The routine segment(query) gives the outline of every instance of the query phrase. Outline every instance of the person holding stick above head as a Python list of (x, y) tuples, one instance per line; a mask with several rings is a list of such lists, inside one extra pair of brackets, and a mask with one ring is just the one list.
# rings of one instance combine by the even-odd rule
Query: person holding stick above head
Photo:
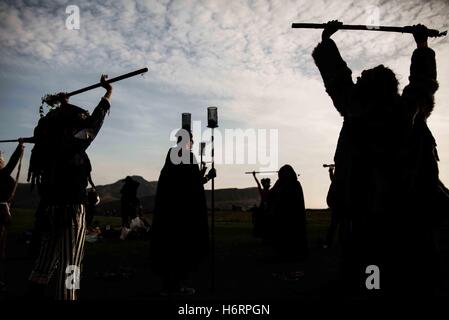
[(266, 233), (266, 226), (265, 226), (268, 209), (268, 204), (269, 194), (271, 183), (270, 178), (263, 178), (260, 183), (254, 170), (252, 174), (256, 182), (260, 196), (260, 202), (259, 207), (255, 210), (254, 215), (254, 230), (253, 232), (255, 237), (261, 237), (263, 238)]
[[(344, 120), (338, 141), (334, 160), (337, 169), (332, 183), (334, 187), (333, 206), (341, 216), (343, 255), (343, 275), (350, 289), (358, 290), (365, 287), (367, 265), (376, 265), (382, 273), (382, 293), (393, 294), (398, 292), (415, 293), (428, 286), (434, 265), (432, 255), (434, 251), (428, 217), (424, 219), (423, 213), (407, 209), (416, 206), (415, 202), (428, 204), (437, 189), (439, 180), (434, 156), (435, 144), (425, 122), (433, 108), (433, 97), (437, 88), (435, 54), (427, 45), (428, 30), (423, 24), (411, 27), (417, 46), (412, 56), (409, 80), (401, 95), (398, 91), (398, 82), (393, 71), (382, 65), (363, 71), (354, 84), (350, 71), (331, 37), (342, 24), (337, 21), (329, 21), (322, 33), (322, 40), (314, 50), (312, 55), (323, 79), (326, 90), (338, 112), (343, 116)], [(426, 180), (416, 180), (416, 172), (421, 173), (427, 170)], [(426, 153), (426, 163), (422, 162), (418, 149)], [(429, 189), (421, 195), (415, 191)], [(418, 140), (423, 148), (417, 148)], [(410, 283), (409, 278), (415, 279)]]
[(6, 286), (5, 281), (5, 273), (6, 247), (7, 227), (11, 221), (10, 205), (13, 199), (17, 182), (18, 184), (19, 170), (15, 181), (11, 176), (12, 172), (16, 167), (23, 155), (24, 147), (22, 139), (19, 139), (19, 143), (17, 147), (8, 162), (6, 163), (1, 152), (0, 153), (0, 291), (4, 290)]
[(56, 298), (63, 300), (77, 300), (81, 268), (84, 251), (84, 243), (86, 226), (85, 221), (85, 205), (87, 201), (87, 194), (86, 190), (91, 170), (91, 166), (86, 150), (100, 131), (105, 117), (109, 110), (112, 91), (112, 87), (106, 80), (107, 76), (102, 75), (100, 81), (101, 85), (106, 91), (91, 116), (87, 111), (69, 103), (68, 98), (64, 93), (59, 94), (60, 106), (49, 111), (46, 116), (41, 118), (34, 132), (34, 146), (30, 160), (29, 177), (33, 186), (37, 186), (41, 199), (41, 203), (45, 204), (41, 214), (45, 216), (47, 224), (40, 246), (40, 252), (29, 278), (29, 296), (34, 297), (43, 297), (45, 288), (49, 282), (54, 270), (58, 267), (58, 282), (56, 288)]
[(260, 183), (257, 177), (255, 171), (253, 171), (252, 174), (256, 182), (261, 198), (262, 201), (266, 201), (271, 184), (271, 182), (270, 178), (262, 178)]

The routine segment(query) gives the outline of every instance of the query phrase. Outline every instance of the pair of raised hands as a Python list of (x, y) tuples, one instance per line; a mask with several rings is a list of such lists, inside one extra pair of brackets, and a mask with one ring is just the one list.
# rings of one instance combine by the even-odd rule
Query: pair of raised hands
[[(419, 24), (409, 27), (412, 28), (412, 33), (416, 42), (418, 46), (418, 47), (425, 46), (427, 45), (428, 33), (428, 29), (425, 25)], [(337, 20), (332, 20), (328, 22), (327, 22), (326, 26), (323, 31), (322, 34), (322, 40), (325, 40), (330, 38), (334, 33), (338, 31), (343, 24), (343, 23)]]

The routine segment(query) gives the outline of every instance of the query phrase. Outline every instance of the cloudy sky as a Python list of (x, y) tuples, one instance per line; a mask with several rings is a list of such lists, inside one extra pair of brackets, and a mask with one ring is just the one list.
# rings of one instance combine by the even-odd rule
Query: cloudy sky
[[(444, 0), (427, 1), (417, 0), (398, 1), (304, 0), (300, 1), (274, 0), (142, 1), (30, 1), (0, 1), (0, 139), (30, 136), (37, 122), (40, 99), (44, 94), (73, 90), (96, 82), (102, 72), (113, 76), (147, 66), (151, 70), (143, 77), (137, 77), (115, 84), (111, 111), (99, 135), (88, 151), (94, 167), (93, 177), (97, 184), (111, 183), (129, 174), (143, 175), (147, 180), (157, 180), (167, 149), (171, 146), (170, 133), (179, 126), (181, 112), (191, 112), (193, 120), (200, 120), (205, 130), (207, 106), (218, 106), (220, 129), (277, 129), (279, 138), (277, 148), (279, 165), (290, 163), (301, 175), (307, 207), (314, 208), (324, 207), (329, 182), (327, 173), (321, 164), (331, 162), (342, 121), (325, 92), (321, 79), (311, 57), (311, 52), (320, 39), (320, 30), (295, 30), (290, 28), (291, 22), (325, 22), (332, 19), (355, 24), (376, 23), (401, 26), (422, 23), (441, 30), (448, 30), (449, 2)], [(340, 31), (333, 37), (352, 70), (354, 79), (364, 69), (383, 63), (395, 71), (402, 87), (407, 84), (409, 62), (415, 44), (411, 35), (373, 32)], [(436, 53), (440, 86), (436, 96), (436, 108), (429, 123), (439, 145), (441, 178), (449, 185), (449, 37), (429, 40)], [(217, 164), (219, 178), (215, 181), (218, 188), (254, 186), (252, 177), (242, 173), (258, 168), (261, 164)], [(72, 98), (71, 102), (92, 111), (103, 92), (102, 88)], [(80, 11), (80, 30), (71, 30), (66, 27), (68, 5), (77, 5)], [(8, 158), (14, 148), (13, 144), (2, 144), (0, 148)], [(31, 146), (27, 146), (24, 167), (26, 172)], [(248, 146), (250, 151), (256, 146)]]

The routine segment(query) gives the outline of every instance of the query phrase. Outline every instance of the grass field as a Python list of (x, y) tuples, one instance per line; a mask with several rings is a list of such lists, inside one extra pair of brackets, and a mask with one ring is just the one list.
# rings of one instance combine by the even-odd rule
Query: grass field
[[(311, 254), (305, 263), (280, 263), (273, 260), (273, 253), (269, 247), (262, 245), (261, 241), (252, 236), (251, 214), (247, 212), (217, 212), (215, 222), (216, 245), (215, 260), (215, 292), (210, 292), (210, 281), (211, 277), (210, 260), (205, 260), (196, 273), (192, 274), (189, 281), (197, 290), (196, 298), (246, 298), (317, 299), (328, 296), (338, 294), (339, 247), (328, 250), (320, 249), (330, 217), (328, 210), (307, 210), (308, 237)], [(89, 300), (96, 299), (160, 299), (161, 280), (150, 271), (149, 262), (149, 240), (133, 240), (105, 239), (94, 243), (86, 243), (86, 247), (81, 286), (81, 299)], [(32, 261), (28, 255), (28, 246), (23, 239), (23, 232), (33, 226), (33, 210), (13, 210), (13, 222), (9, 229), (7, 273), (8, 288), (7, 297), (11, 299), (21, 298), (26, 290), (26, 280), (32, 266)], [(103, 226), (108, 224), (115, 228), (120, 228), (120, 218), (98, 216), (93, 219)], [(305, 275), (297, 280), (281, 279), (275, 274), (302, 271)], [(152, 217), (148, 215), (150, 222)]]

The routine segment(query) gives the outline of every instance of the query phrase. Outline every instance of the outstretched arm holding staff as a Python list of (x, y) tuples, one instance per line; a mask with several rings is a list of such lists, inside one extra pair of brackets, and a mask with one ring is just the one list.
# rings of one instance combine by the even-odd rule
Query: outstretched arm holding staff
[[(52, 95), (48, 94), (42, 98), (42, 102), (44, 102), (51, 106), (54, 106), (61, 102), (61, 100), (93, 89), (98, 88), (102, 86), (102, 82), (100, 82), (93, 85), (82, 88), (71, 92), (65, 93), (60, 93)], [(105, 80), (106, 83), (110, 84), (114, 82), (120, 81), (137, 75), (145, 73), (149, 70), (146, 67), (141, 69), (121, 75), (111, 79)]]
[[(68, 104), (68, 99), (72, 96), (94, 89), (99, 87), (108, 86), (112, 83), (126, 79), (147, 72), (148, 68), (147, 67), (141, 69), (124, 74), (111, 79), (107, 79), (107, 75), (99, 82), (93, 85), (88, 86), (68, 93), (62, 92), (55, 94), (49, 94), (45, 95), (42, 99), (42, 103), (46, 103), (50, 108), (53, 108)], [(28, 138), (0, 140), (0, 143), (4, 143), (19, 142), (19, 140), (25, 143), (34, 143), (34, 137), (28, 137)], [(111, 92), (109, 91), (103, 96), (107, 99), (111, 97)], [(44, 114), (42, 104), (39, 110), (42, 118)]]

